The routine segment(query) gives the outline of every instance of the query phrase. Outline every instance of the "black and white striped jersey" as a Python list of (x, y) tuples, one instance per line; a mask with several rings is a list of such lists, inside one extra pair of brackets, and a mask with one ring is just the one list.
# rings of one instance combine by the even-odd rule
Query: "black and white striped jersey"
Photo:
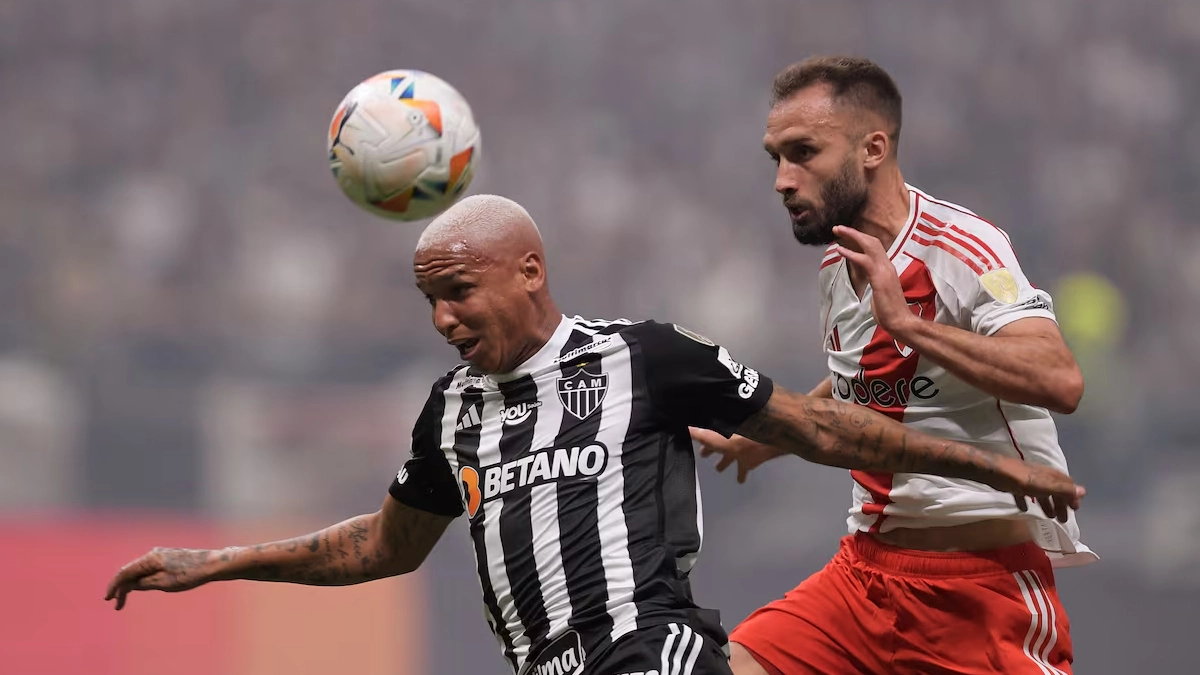
[(687, 578), (703, 542), (701, 504), (688, 425), (709, 428), (727, 435), (764, 406), (774, 387), (769, 379), (734, 361), (725, 349), (679, 326), (654, 322), (598, 321), (564, 317), (548, 344), (513, 372), (502, 375), (484, 375), (462, 365), (436, 383), (414, 429), (412, 454), (391, 485), (390, 494), (408, 506), (445, 515), (468, 514), (488, 621), (515, 673), (552, 640), (572, 629), (580, 635), (584, 654), (596, 653), (632, 630), (674, 622), (687, 624), (723, 645), (726, 639), (717, 612), (696, 607)]

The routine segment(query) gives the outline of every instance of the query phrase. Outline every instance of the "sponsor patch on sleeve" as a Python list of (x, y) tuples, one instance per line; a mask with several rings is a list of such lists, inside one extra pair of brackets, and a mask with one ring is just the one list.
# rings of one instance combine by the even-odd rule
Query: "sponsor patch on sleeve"
[(979, 277), (980, 283), (993, 299), (1005, 304), (1012, 304), (1016, 302), (1019, 296), (1019, 291), (1015, 277), (1005, 268), (1000, 268), (986, 273)]

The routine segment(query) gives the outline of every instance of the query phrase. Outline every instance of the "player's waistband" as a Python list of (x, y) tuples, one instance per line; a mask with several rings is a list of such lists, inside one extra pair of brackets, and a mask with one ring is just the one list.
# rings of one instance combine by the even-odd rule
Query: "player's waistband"
[(992, 550), (965, 552), (936, 552), (900, 548), (883, 543), (866, 533), (859, 532), (843, 538), (841, 546), (841, 554), (886, 573), (927, 577), (960, 577), (1005, 574), (1032, 569), (1050, 571), (1050, 562), (1045, 552), (1033, 541)]

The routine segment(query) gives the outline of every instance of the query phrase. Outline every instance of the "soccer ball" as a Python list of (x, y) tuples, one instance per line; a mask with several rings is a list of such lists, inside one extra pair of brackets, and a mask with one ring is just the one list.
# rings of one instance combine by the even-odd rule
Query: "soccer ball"
[(411, 221), (434, 217), (460, 197), (470, 183), (480, 154), (480, 133), (466, 99), (448, 83), (434, 75), (414, 70), (388, 70), (365, 80), (348, 93), (334, 113), (328, 135), (330, 169), (343, 193), (365, 210), (392, 220)]

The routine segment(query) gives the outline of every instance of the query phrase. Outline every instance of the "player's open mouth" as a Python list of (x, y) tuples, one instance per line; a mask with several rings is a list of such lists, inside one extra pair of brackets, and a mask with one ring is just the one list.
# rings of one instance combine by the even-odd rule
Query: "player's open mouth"
[(793, 222), (799, 222), (805, 219), (809, 213), (809, 209), (805, 208), (789, 208), (788, 212)]
[(453, 345), (458, 349), (460, 356), (463, 360), (470, 360), (478, 350), (480, 342), (479, 338), (470, 338)]

